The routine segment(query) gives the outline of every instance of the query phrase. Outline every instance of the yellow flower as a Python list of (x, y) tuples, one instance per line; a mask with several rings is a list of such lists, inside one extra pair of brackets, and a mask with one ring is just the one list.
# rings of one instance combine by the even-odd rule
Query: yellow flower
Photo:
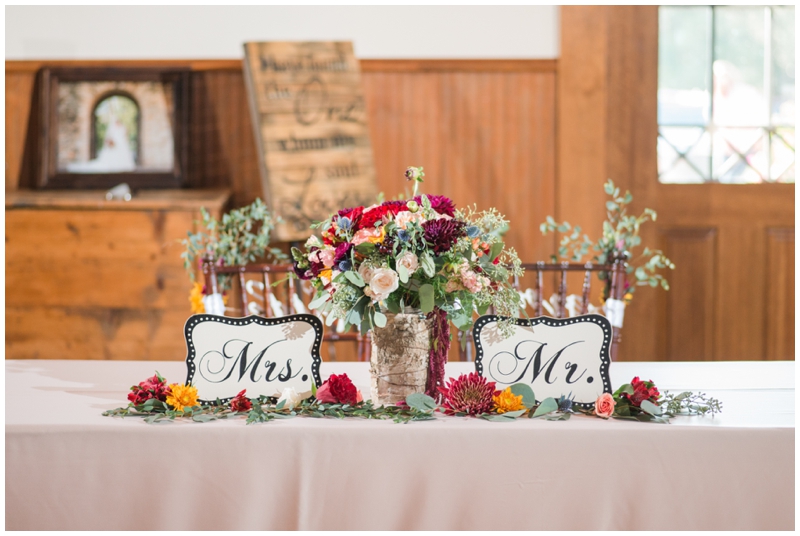
[(498, 395), (493, 397), (493, 402), (498, 413), (502, 413), (524, 409), (526, 407), (522, 404), (523, 396), (521, 395), (514, 395), (510, 387), (508, 387)]
[(191, 304), (191, 310), (192, 314), (200, 314), (205, 313), (205, 308), (203, 302), (203, 298), (202, 285), (196, 281), (190, 293), (189, 300)]
[(191, 385), (171, 384), (169, 387), (169, 393), (166, 400), (167, 404), (173, 407), (175, 410), (180, 411), (187, 407), (192, 407), (198, 404), (198, 393), (196, 388)]

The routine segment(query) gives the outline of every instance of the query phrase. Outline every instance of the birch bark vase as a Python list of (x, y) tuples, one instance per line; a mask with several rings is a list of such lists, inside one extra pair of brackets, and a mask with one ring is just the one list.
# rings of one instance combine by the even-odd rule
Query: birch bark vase
[(371, 398), (374, 406), (393, 405), (414, 393), (424, 393), (426, 388), (431, 340), (431, 321), (426, 319), (424, 315), (407, 309), (404, 313), (398, 314), (386, 313), (387, 321), (385, 328), (374, 327), (372, 331), (372, 351), (370, 361), (371, 385)]

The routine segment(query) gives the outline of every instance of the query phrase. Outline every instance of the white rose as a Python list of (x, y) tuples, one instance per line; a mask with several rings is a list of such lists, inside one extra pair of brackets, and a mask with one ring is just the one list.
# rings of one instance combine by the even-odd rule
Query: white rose
[(419, 266), (418, 257), (414, 253), (410, 251), (405, 251), (396, 261), (397, 265), (405, 267), (409, 275), (413, 274), (417, 270)]
[(373, 273), (369, 285), (374, 301), (380, 301), (384, 300), (394, 291), (398, 288), (399, 282), (399, 276), (395, 271), (389, 268), (376, 268)]
[(298, 394), (294, 388), (284, 388), (278, 400), (278, 403), (285, 401), (284, 408), (287, 409), (293, 409), (299, 404), (302, 399), (302, 397)]
[(358, 272), (366, 284), (370, 282), (374, 272), (374, 269), (367, 264), (363, 262), (358, 269)]

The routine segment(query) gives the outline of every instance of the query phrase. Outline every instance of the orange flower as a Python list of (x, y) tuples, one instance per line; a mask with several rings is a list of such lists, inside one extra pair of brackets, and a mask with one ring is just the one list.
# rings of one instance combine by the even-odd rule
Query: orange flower
[(205, 309), (203, 301), (203, 286), (199, 282), (195, 282), (191, 291), (190, 292), (189, 300), (191, 304), (191, 310), (192, 314), (200, 314), (205, 313)]
[(525, 408), (522, 402), (524, 396), (513, 394), (510, 387), (508, 387), (497, 395), (492, 397), (497, 412), (501, 414), (507, 412), (520, 410)]
[(167, 404), (173, 407), (176, 411), (180, 411), (187, 407), (191, 408), (198, 404), (198, 393), (196, 388), (192, 385), (170, 384), (166, 400)]

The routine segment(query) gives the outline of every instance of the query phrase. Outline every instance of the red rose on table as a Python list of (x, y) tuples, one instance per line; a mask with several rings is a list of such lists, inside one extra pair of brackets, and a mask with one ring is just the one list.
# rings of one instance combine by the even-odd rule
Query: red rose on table
[(131, 391), (128, 395), (128, 400), (136, 406), (140, 405), (150, 399), (156, 399), (162, 401), (166, 401), (168, 388), (166, 380), (157, 373), (153, 377), (149, 378), (135, 386), (131, 386)]
[(647, 400), (656, 403), (661, 394), (652, 381), (642, 381), (637, 377), (636, 377), (630, 382), (634, 392), (631, 396), (627, 393), (622, 393), (623, 397), (629, 400), (632, 405), (639, 408), (643, 400)]
[(355, 403), (362, 401), (361, 394), (346, 374), (337, 375), (333, 373), (320, 387), (316, 393), (316, 397), (319, 402), (324, 403), (357, 404)]
[(252, 403), (245, 395), (246, 390), (242, 390), (236, 397), (232, 399), (230, 404), (231, 410), (237, 412), (241, 412), (250, 411), (252, 408)]

